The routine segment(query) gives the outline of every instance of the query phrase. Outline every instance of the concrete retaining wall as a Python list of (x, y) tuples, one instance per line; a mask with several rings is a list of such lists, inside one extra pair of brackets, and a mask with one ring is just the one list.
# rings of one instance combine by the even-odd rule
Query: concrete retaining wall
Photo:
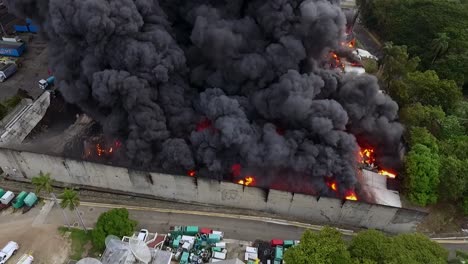
[(318, 198), (313, 196), (244, 186), (232, 183), (208, 179), (138, 171), (122, 168), (46, 155), (0, 148), (0, 166), (8, 177), (12, 178), (29, 179), (35, 176), (41, 171), (50, 173), (55, 180), (63, 183), (82, 185), (153, 196), (165, 200), (217, 205), (254, 210), (267, 211), (290, 217), (296, 217), (307, 222), (334, 225), (340, 225), (379, 229), (384, 231), (396, 233), (412, 231), (419, 222), (427, 215), (417, 211), (353, 201), (344, 202), (338, 199), (325, 197)]

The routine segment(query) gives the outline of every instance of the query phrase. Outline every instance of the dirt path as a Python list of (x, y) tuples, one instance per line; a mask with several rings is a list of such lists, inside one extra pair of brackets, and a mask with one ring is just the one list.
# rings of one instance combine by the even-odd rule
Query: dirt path
[(9, 260), (9, 263), (15, 263), (24, 253), (30, 253), (35, 257), (34, 264), (63, 264), (67, 259), (70, 246), (68, 241), (58, 233), (57, 225), (44, 224), (35, 226), (33, 226), (33, 221), (39, 214), (41, 205), (39, 208), (35, 208), (23, 216), (20, 212), (14, 213), (11, 208), (0, 213), (0, 247), (2, 247), (9, 241), (16, 241), (20, 246), (20, 248), (16, 255)]

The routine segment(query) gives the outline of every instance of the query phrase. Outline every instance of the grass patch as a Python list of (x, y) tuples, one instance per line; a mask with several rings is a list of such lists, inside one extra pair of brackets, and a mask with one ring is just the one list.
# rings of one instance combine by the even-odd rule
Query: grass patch
[(10, 111), (16, 107), (21, 101), (24, 97), (18, 94), (0, 103), (0, 119), (3, 119), (8, 113)]
[(91, 240), (91, 231), (86, 232), (80, 229), (73, 228), (59, 227), (60, 234), (65, 235), (66, 232), (70, 232), (69, 238), (71, 241), (71, 252), (70, 259), (79, 260), (84, 257), (95, 257), (99, 256), (100, 252), (99, 252), (93, 248)]

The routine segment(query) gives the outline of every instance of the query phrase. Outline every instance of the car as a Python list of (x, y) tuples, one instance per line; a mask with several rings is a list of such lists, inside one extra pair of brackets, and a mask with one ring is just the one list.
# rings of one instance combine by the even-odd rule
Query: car
[(0, 264), (5, 264), (9, 258), (10, 258), (13, 254), (14, 256), (19, 248), (19, 244), (13, 241), (9, 241), (5, 247), (0, 251)]
[(142, 241), (145, 242), (147, 237), (149, 233), (150, 232), (146, 229), (141, 229), (137, 237), (137, 239)]

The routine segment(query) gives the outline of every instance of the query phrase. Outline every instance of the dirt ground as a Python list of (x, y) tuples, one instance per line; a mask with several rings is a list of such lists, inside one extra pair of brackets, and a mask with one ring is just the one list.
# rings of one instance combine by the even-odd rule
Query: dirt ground
[(24, 215), (19, 212), (14, 213), (11, 208), (0, 213), (0, 247), (3, 247), (9, 241), (14, 241), (18, 243), (20, 248), (16, 255), (9, 260), (9, 263), (15, 263), (24, 253), (31, 253), (34, 257), (34, 264), (63, 264), (67, 261), (70, 249), (70, 245), (67, 239), (59, 234), (56, 225), (43, 224), (33, 226), (34, 219), (39, 215), (41, 205)]

